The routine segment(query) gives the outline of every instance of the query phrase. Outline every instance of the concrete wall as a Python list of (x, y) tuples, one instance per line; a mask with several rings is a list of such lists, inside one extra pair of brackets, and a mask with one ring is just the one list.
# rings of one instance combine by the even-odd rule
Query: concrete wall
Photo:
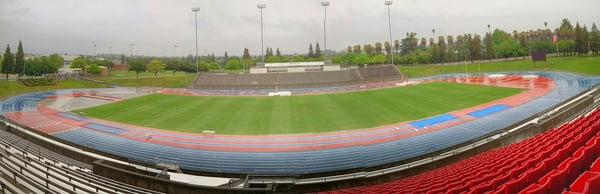
[(154, 177), (134, 172), (132, 170), (128, 170), (128, 166), (124, 166), (106, 161), (97, 161), (93, 163), (93, 170), (94, 174), (100, 175), (120, 182), (160, 192), (178, 194), (201, 194), (224, 193), (244, 194), (249, 193), (271, 193), (272, 187), (260, 188), (231, 188), (213, 187), (193, 185)]
[(326, 65), (328, 66), (323, 66), (323, 71), (340, 71), (341, 69), (342, 68), (338, 65)]
[(291, 73), (298, 72), (305, 72), (305, 68), (303, 67), (290, 67), (286, 70)]
[(253, 74), (261, 74), (268, 73), (268, 68), (262, 68), (256, 67), (258, 68), (250, 68), (250, 73)]

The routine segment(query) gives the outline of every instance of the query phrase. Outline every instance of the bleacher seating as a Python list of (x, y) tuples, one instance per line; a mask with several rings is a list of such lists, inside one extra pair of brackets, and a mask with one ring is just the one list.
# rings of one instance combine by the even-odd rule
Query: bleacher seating
[(133, 186), (111, 180), (92, 173), (90, 165), (86, 164), (58, 154), (20, 138), (6, 131), (0, 130), (0, 192), (7, 193), (159, 193), (157, 192)]
[(32, 78), (28, 79), (21, 79), (18, 81), (28, 87), (43, 86), (51, 86), (56, 85), (56, 83), (54, 79), (46, 78)]
[(527, 193), (585, 193), (598, 192), (600, 160), (600, 109), (589, 115), (516, 144), (483, 153), (468, 159), (431, 171), (414, 176), (382, 184), (334, 191), (330, 193), (461, 193), (465, 192), (470, 193), (516, 193), (520, 192)]
[(212, 89), (267, 89), (290, 88), (322, 87), (333, 86), (340, 86), (354, 84), (379, 82), (383, 81), (396, 80), (400, 79), (400, 75), (398, 71), (394, 66), (386, 65), (374, 66), (350, 70), (336, 71), (303, 72), (291, 73), (246, 74), (224, 74), (200, 73), (194, 84), (195, 88)]

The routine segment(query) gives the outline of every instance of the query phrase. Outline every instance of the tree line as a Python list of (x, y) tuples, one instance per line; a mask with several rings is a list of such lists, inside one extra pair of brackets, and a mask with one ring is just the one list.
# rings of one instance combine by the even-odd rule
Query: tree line
[(544, 23), (545, 29), (541, 29), (526, 31), (517, 31), (509, 32), (499, 29), (488, 32), (483, 36), (476, 34), (466, 34), (455, 36), (450, 35), (433, 38), (417, 38), (417, 33), (411, 32), (406, 34), (406, 39), (396, 40), (392, 43), (388, 42), (362, 45), (356, 45), (348, 46), (344, 52), (333, 57), (332, 62), (339, 64), (356, 65), (389, 63), (393, 54), (395, 59), (394, 63), (406, 65), (453, 62), (462, 61), (472, 61), (527, 56), (533, 52), (558, 53), (564, 55), (580, 55), (589, 54), (598, 55), (600, 50), (600, 32), (594, 22), (590, 31), (587, 26), (578, 24), (574, 25), (567, 19), (563, 19), (560, 26), (553, 31), (547, 28), (547, 22)]
[(9, 74), (16, 74), (20, 80), (23, 75), (28, 76), (42, 76), (57, 73), (58, 69), (64, 64), (64, 60), (60, 55), (55, 54), (48, 56), (43, 56), (39, 57), (35, 56), (27, 58), (25, 58), (25, 54), (23, 48), (22, 42), (19, 41), (17, 52), (13, 54), (10, 49), (10, 45), (7, 45), (4, 54), (0, 58), (0, 72), (6, 75), (6, 79), (9, 79)]

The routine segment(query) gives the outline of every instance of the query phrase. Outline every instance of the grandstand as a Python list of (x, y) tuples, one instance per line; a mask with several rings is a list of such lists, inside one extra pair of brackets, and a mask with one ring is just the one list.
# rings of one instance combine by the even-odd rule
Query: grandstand
[(92, 173), (92, 166), (53, 152), (45, 148), (32, 143), (6, 131), (0, 129), (0, 190), (4, 193), (133, 193), (161, 193), (125, 184)]
[(401, 80), (402, 76), (395, 66), (387, 65), (380, 65), (376, 66), (369, 66), (362, 68), (348, 70), (332, 71), (301, 72), (287, 73), (246, 74), (229, 74), (203, 73), (199, 74), (192, 87), (203, 89), (276, 89), (297, 88), (320, 87), (343, 86), (355, 84), (362, 84)]

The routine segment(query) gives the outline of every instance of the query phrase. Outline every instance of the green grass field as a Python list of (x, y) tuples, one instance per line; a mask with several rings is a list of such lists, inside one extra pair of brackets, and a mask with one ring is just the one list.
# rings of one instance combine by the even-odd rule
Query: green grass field
[(546, 66), (548, 71), (560, 71), (569, 72), (586, 75), (600, 75), (600, 57), (561, 57), (559, 61), (557, 58), (548, 58), (547, 67), (542, 61), (535, 64), (529, 60), (506, 61), (490, 63), (486, 61), (482, 61), (480, 67), (476, 64), (468, 64), (465, 71), (465, 65), (427, 65), (405, 66), (399, 66), (400, 71), (406, 74), (410, 78), (415, 78), (441, 74), (456, 73), (465, 73), (466, 70), (469, 73), (478, 73), (480, 68), (482, 73), (489, 72), (514, 71), (546, 70)]
[(89, 81), (71, 80), (57, 80), (57, 85), (53, 86), (48, 86), (28, 87), (22, 84), (17, 83), (17, 81), (13, 80), (0, 80), (0, 99), (3, 99), (12, 96), (20, 94), (33, 92), (54, 90), (63, 89), (86, 88), (97, 88), (107, 87), (109, 86)]
[(369, 91), (333, 94), (283, 97), (202, 97), (156, 94), (136, 98), (82, 110), (74, 112), (92, 117), (136, 125), (176, 131), (198, 133), (204, 130), (213, 130), (220, 134), (276, 134), (315, 133), (332, 131), (369, 128), (406, 121), (415, 120), (466, 108), (474, 106), (520, 93), (519, 89), (444, 83), (429, 83), (415, 86)]
[(147, 72), (143, 72), (139, 74), (139, 77), (137, 77), (135, 72), (129, 71), (112, 71), (109, 77), (101, 77), (97, 78), (98, 80), (112, 84), (121, 86), (132, 87), (141, 87), (145, 86), (158, 87), (177, 88), (186, 87), (192, 84), (195, 74), (189, 74), (181, 72), (176, 72), (174, 73), (170, 71), (161, 72), (155, 77), (153, 73)]

